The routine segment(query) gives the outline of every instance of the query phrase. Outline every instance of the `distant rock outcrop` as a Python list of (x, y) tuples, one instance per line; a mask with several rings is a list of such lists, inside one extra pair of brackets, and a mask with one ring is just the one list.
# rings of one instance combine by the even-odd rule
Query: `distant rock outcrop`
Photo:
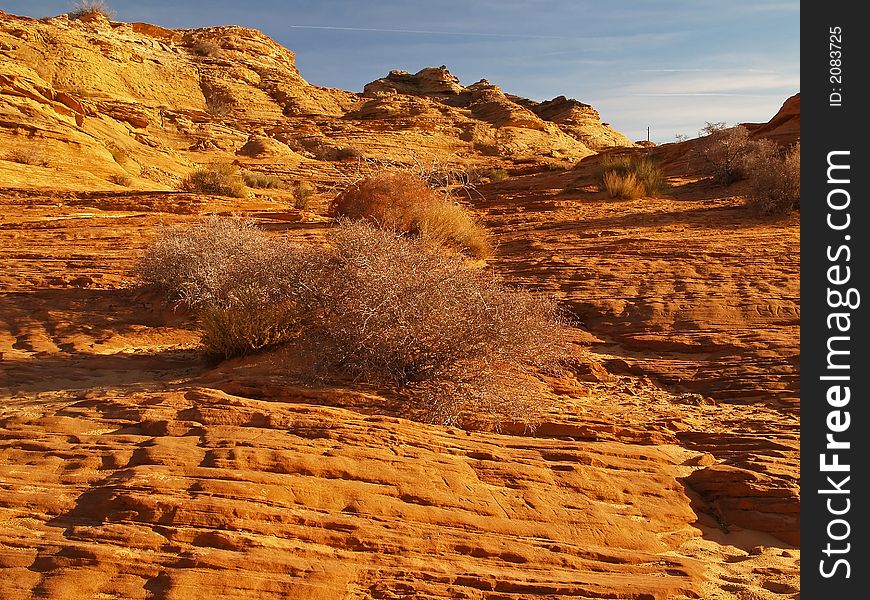
[(778, 112), (765, 124), (744, 124), (750, 130), (753, 136), (768, 138), (783, 144), (790, 144), (800, 139), (800, 93), (797, 93), (786, 100)]
[(599, 113), (588, 104), (561, 96), (546, 102), (540, 102), (504, 93), (501, 88), (484, 79), (468, 86), (462, 86), (458, 78), (443, 65), (423, 69), (414, 74), (403, 71), (392, 71), (385, 77), (374, 81), (364, 86), (364, 95), (370, 97), (381, 97), (395, 95), (406, 95), (430, 98), (450, 106), (470, 109), (474, 117), (497, 127), (512, 127), (551, 132), (561, 131), (593, 151), (614, 147), (633, 147), (633, 143), (625, 136), (600, 120)]
[(54, 170), (36, 175), (53, 177), (52, 187), (83, 178), (95, 184), (132, 176), (133, 187), (159, 189), (174, 185), (197, 164), (223, 159), (208, 152), (227, 152), (231, 156), (286, 157), (294, 164), (308, 160), (311, 168), (336, 158), (323, 148), (360, 148), (371, 159), (406, 162), (410, 147), (416, 157), (475, 162), (495, 155), (507, 161), (556, 158), (575, 162), (604, 148), (634, 144), (602, 122), (593, 107), (562, 97), (543, 103), (508, 95), (485, 79), (465, 87), (445, 66), (425, 68), (413, 74), (397, 70), (365, 86), (363, 94), (311, 85), (299, 74), (293, 53), (259, 31), (237, 26), (174, 30), (147, 24), (113, 22), (101, 16), (83, 21), (63, 16), (40, 20), (0, 13), (0, 144), (12, 148), (37, 145)]
[(458, 95), (463, 89), (459, 82), (459, 78), (450, 73), (446, 66), (442, 66), (425, 68), (414, 74), (401, 70), (393, 70), (385, 77), (374, 81), (364, 86), (364, 95), (373, 96), (395, 93), (432, 96), (441, 95)]

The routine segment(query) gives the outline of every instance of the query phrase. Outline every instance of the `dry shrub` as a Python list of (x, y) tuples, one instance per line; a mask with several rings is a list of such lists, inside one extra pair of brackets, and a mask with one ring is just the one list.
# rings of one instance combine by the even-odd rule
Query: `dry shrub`
[(355, 220), (365, 219), (382, 228), (411, 234), (465, 253), (476, 258), (486, 258), (492, 252), (488, 231), (477, 222), (469, 211), (430, 187), (422, 177), (407, 171), (392, 169), (384, 169), (353, 183), (335, 197), (329, 207), (330, 214), (337, 217)]
[(636, 176), (632, 173), (621, 174), (614, 171), (606, 171), (603, 176), (603, 186), (609, 197), (613, 198), (628, 199), (634, 199), (642, 197), (645, 192), (644, 186), (638, 180)]
[(171, 225), (163, 228), (138, 264), (137, 273), (144, 282), (157, 286), (170, 298), (197, 310), (202, 321), (204, 346), (209, 353), (225, 357), (248, 354), (287, 340), (298, 333), (302, 320), (309, 310), (310, 295), (306, 277), (314, 272), (304, 254), (297, 248), (277, 243), (251, 221), (238, 218), (229, 219), (211, 216), (191, 226)]
[(708, 124), (701, 133), (707, 133), (704, 142), (702, 153), (712, 170), (714, 181), (724, 185), (728, 185), (745, 177), (745, 158), (751, 148), (751, 144), (749, 132), (745, 127), (741, 126), (725, 129), (722, 123)]
[(71, 19), (86, 20), (98, 16), (102, 16), (110, 20), (114, 15), (114, 13), (103, 0), (82, 0), (76, 4), (74, 8), (66, 15)]
[(477, 259), (486, 259), (492, 254), (492, 246), (489, 234), (476, 220), (470, 212), (459, 205), (444, 199), (442, 199), (421, 210), (416, 225), (416, 230), (422, 239), (432, 243), (451, 247)]
[(210, 353), (228, 357), (253, 352), (288, 341), (317, 358), (315, 372), (322, 379), (346, 374), (379, 385), (395, 386), (408, 403), (408, 415), (446, 424), (482, 417), (497, 425), (506, 420), (533, 423), (539, 397), (533, 387), (520, 383), (532, 369), (551, 365), (561, 357), (566, 347), (565, 321), (555, 301), (508, 287), (489, 271), (471, 268), (461, 256), (362, 221), (341, 223), (330, 235), (328, 246), (302, 249), (268, 236), (247, 220), (210, 218), (189, 227), (166, 226), (137, 267), (141, 278), (198, 311), (204, 332), (203, 342)]
[(594, 171), (600, 187), (606, 190), (611, 198), (637, 198), (645, 195), (654, 196), (661, 193), (667, 189), (667, 182), (659, 167), (653, 160), (644, 157), (640, 158), (627, 155), (605, 156)]
[(759, 213), (767, 215), (783, 215), (800, 209), (800, 143), (785, 151), (780, 150), (776, 144), (768, 140), (758, 140), (745, 158), (743, 167), (749, 179), (750, 187), (748, 206)]
[(258, 300), (259, 294), (255, 293), (249, 298), (242, 296), (236, 301), (223, 305), (206, 305), (200, 309), (199, 315), (203, 332), (201, 343), (209, 354), (226, 358), (250, 354), (270, 348), (287, 341), (298, 335), (300, 329), (301, 311), (297, 304), (291, 302), (262, 305)]
[(330, 274), (320, 285), (323, 323), (316, 336), (328, 350), (323, 355), (331, 364), (368, 381), (395, 384), (404, 390), (431, 421), (454, 424), (465, 415), (482, 410), (495, 419), (533, 420), (534, 400), (516, 386), (508, 384), (525, 368), (553, 363), (564, 351), (564, 321), (555, 301), (509, 288), (488, 271), (471, 269), (461, 257), (426, 244), (423, 240), (410, 238), (357, 221), (343, 223), (331, 236), (332, 252)]
[(231, 97), (222, 95), (214, 95), (208, 97), (206, 100), (206, 109), (209, 114), (215, 117), (223, 117), (229, 115), (235, 107), (235, 102)]
[(181, 189), (186, 191), (242, 198), (247, 196), (247, 189), (243, 178), (235, 166), (228, 164), (217, 164), (198, 168), (181, 181)]
[(285, 181), (278, 177), (270, 174), (257, 172), (245, 171), (241, 174), (244, 183), (249, 187), (261, 189), (282, 189), (286, 187)]
[(271, 238), (250, 220), (239, 218), (223, 218), (216, 216), (209, 216), (192, 225), (170, 225), (161, 227), (154, 242), (147, 250), (137, 266), (137, 273), (146, 283), (158, 286), (170, 299), (181, 301), (194, 308), (220, 300), (228, 294), (228, 289), (236, 285), (233, 278), (243, 272), (242, 264), (258, 263)]

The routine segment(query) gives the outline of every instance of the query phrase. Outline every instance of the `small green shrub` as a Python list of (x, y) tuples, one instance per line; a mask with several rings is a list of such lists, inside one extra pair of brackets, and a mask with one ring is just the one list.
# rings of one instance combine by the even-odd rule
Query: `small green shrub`
[(248, 192), (244, 180), (235, 166), (227, 164), (217, 164), (198, 168), (185, 178), (181, 184), (181, 189), (187, 191), (208, 194), (212, 194), (240, 198), (246, 197)]
[(502, 168), (497, 168), (495, 169), (489, 169), (484, 172), (484, 176), (491, 181), (500, 181), (505, 179), (509, 177), (509, 174), (507, 170)]
[(282, 189), (286, 187), (286, 182), (280, 178), (270, 174), (257, 172), (243, 171), (241, 175), (245, 184), (250, 187), (260, 189)]
[(334, 160), (341, 161), (362, 159), (364, 156), (364, 152), (358, 148), (353, 146), (343, 146), (335, 149), (333, 153)]
[(560, 190), (560, 194), (568, 195), (577, 193), (583, 190), (577, 181), (572, 181), (568, 183)]
[(316, 186), (304, 181), (298, 181), (293, 191), (294, 195), (294, 208), (301, 210), (303, 210), (307, 208), (310, 202), (311, 197), (316, 193)]

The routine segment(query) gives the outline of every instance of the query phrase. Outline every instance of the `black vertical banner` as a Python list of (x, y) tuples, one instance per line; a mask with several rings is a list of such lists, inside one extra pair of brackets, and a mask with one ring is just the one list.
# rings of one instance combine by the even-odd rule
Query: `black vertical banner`
[(867, 407), (870, 402), (870, 365), (868, 359), (870, 292), (867, 285), (870, 262), (867, 239), (870, 235), (868, 139), (866, 111), (870, 105), (865, 78), (870, 48), (866, 21), (858, 14), (866, 8), (859, 2), (802, 3), (801, 10), (801, 304), (801, 589), (804, 598), (865, 599), (870, 588), (870, 532), (867, 527), (870, 481), (870, 418)]

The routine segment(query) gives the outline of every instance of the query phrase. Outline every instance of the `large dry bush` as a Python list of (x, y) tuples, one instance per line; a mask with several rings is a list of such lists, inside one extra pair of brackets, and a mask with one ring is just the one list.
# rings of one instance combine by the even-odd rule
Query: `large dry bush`
[(800, 209), (800, 145), (784, 150), (769, 140), (756, 141), (744, 161), (744, 167), (750, 183), (748, 206), (759, 213), (769, 215), (782, 215)]
[(249, 220), (210, 218), (188, 227), (165, 227), (139, 264), (139, 275), (147, 282), (159, 286), (169, 296), (197, 310), (204, 330), (203, 342), (209, 352), (226, 357), (254, 352), (284, 342), (296, 343), (303, 354), (317, 357), (312, 374), (324, 378), (347, 375), (379, 385), (394, 386), (409, 402), (409, 415), (441, 423), (456, 423), (471, 415), (497, 423), (507, 420), (533, 422), (540, 397), (526, 375), (534, 368), (554, 364), (566, 349), (565, 320), (555, 301), (506, 286), (489, 271), (473, 268), (461, 255), (394, 231), (380, 229), (365, 221), (345, 221), (333, 230), (325, 246), (302, 248), (286, 244), (256, 228)]
[(323, 279), (320, 295), (324, 323), (318, 334), (329, 350), (325, 355), (334, 365), (363, 379), (394, 384), (407, 391), (431, 420), (444, 423), (457, 422), (466, 412), (484, 412), (497, 419), (530, 420), (535, 408), (533, 398), (515, 382), (522, 369), (552, 363), (564, 350), (564, 321), (555, 301), (507, 287), (490, 272), (469, 267), (462, 257), (400, 234), (359, 221), (343, 223), (331, 237), (330, 277)]
[(708, 123), (702, 132), (707, 134), (704, 139), (702, 153), (712, 170), (714, 180), (723, 185), (728, 185), (746, 176), (745, 159), (752, 147), (749, 131), (743, 125), (725, 129), (723, 123)]
[(252, 221), (239, 218), (221, 218), (212, 216), (190, 226), (171, 225), (162, 228), (155, 241), (140, 260), (137, 271), (145, 282), (159, 287), (170, 299), (179, 301), (199, 312), (203, 327), (203, 344), (210, 353), (226, 357), (250, 353), (287, 340), (297, 334), (305, 318), (312, 311), (306, 277), (315, 272), (303, 251), (297, 247), (281, 244), (256, 227)]
[(354, 220), (366, 220), (381, 228), (407, 233), (458, 250), (476, 258), (486, 258), (491, 252), (490, 236), (485, 228), (478, 223), (470, 211), (450, 200), (449, 196), (432, 188), (423, 177), (409, 171), (397, 169), (385, 169), (364, 177), (348, 186), (334, 198), (329, 207), (330, 213), (336, 217)]

